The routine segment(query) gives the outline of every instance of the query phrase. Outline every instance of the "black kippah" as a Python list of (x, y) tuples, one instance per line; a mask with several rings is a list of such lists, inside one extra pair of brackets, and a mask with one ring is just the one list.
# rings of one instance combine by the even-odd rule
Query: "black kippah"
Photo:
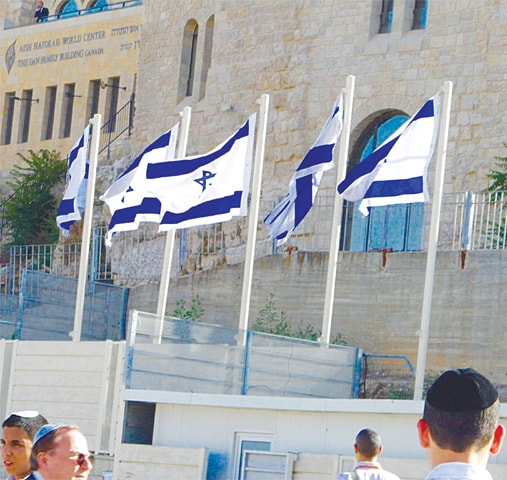
[(437, 409), (452, 412), (479, 412), (491, 406), (498, 398), (498, 393), (496, 389), (487, 378), (471, 368), (465, 368), (446, 371), (435, 381), (428, 391), (426, 401), (428, 404)]

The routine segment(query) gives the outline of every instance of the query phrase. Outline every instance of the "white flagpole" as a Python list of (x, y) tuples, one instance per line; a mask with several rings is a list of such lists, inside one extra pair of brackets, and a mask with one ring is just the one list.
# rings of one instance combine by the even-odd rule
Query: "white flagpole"
[[(335, 195), (331, 238), (329, 256), (326, 288), (323, 321), (322, 326), (322, 333), (319, 341), (324, 345), (328, 345), (330, 342), (336, 276), (341, 230), (343, 203), (343, 198), (335, 190)], [(355, 76), (349, 75), (346, 80), (346, 86), (344, 90), (345, 97), (343, 117), (343, 124), (340, 139), (340, 144), (337, 168), (337, 178), (336, 185), (342, 182), (346, 175), (350, 135), (355, 80)]]
[(436, 254), (439, 231), (440, 214), (441, 208), (448, 136), (451, 100), (452, 94), (452, 82), (446, 81), (442, 88), (443, 94), (440, 118), (435, 181), (431, 219), (424, 290), (422, 313), (420, 330), (418, 331), (419, 341), (414, 392), (414, 400), (421, 400), (423, 395), (424, 382), (428, 342), (432, 300), (434, 282), (436, 259)]
[(99, 146), (101, 123), (101, 115), (96, 113), (90, 121), (92, 128), (92, 132), (89, 153), (89, 167), (86, 200), (84, 216), (78, 281), (73, 331), (69, 333), (74, 342), (79, 342), (81, 338), (82, 325), (87, 277), (90, 244), (93, 213), (93, 208), (95, 192), (96, 175)]
[[(254, 260), (259, 208), (261, 186), (267, 124), (269, 104), (269, 94), (263, 94), (258, 102), (260, 105), (260, 116), (256, 142), (254, 167), (251, 195), (248, 234), (244, 270), (242, 294), (239, 324), (239, 331), (246, 331), (248, 328), (248, 321), (249, 313)], [(240, 338), (245, 336), (240, 334)]]
[[(176, 228), (167, 231), (164, 252), (164, 258), (159, 289), (159, 294), (157, 306), (155, 325), (155, 334), (153, 338), (153, 343), (161, 343), (164, 319), (167, 301), (168, 292), (170, 280), (170, 271), (172, 263), (175, 239)], [(177, 154), (177, 158), (184, 158), (186, 154), (191, 113), (191, 108), (187, 106), (182, 110), (181, 132), (178, 144)]]

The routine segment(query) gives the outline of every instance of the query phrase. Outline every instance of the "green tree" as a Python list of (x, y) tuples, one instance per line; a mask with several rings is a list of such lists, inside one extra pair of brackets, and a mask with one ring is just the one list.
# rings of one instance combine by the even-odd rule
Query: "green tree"
[(9, 245), (55, 243), (58, 239), (59, 235), (56, 223), (56, 215), (59, 199), (56, 193), (57, 187), (63, 185), (67, 168), (66, 161), (62, 160), (58, 152), (42, 149), (36, 153), (30, 149), (27, 156), (17, 154), (24, 163), (14, 166), (11, 172), (11, 180), (7, 183), (12, 190), (12, 194), (0, 202), (4, 210), (3, 218), (10, 237)]
[[(496, 169), (492, 169), (487, 175), (487, 177), (492, 183), (486, 188), (486, 192), (492, 192), (493, 194), (491, 200), (493, 203), (497, 201), (498, 196), (493, 193), (507, 191), (507, 157), (496, 156), (494, 166), (495, 164)], [(490, 222), (487, 233), (493, 247), (497, 248), (505, 243), (506, 233), (506, 220), (502, 215), (498, 221)], [(504, 147), (507, 147), (507, 143), (504, 143)]]
[[(492, 192), (497, 191), (507, 190), (507, 157), (495, 156), (495, 165), (497, 169), (490, 170), (486, 177), (491, 181), (491, 184), (487, 187), (486, 191)], [(507, 143), (504, 143), (504, 147), (507, 147)]]

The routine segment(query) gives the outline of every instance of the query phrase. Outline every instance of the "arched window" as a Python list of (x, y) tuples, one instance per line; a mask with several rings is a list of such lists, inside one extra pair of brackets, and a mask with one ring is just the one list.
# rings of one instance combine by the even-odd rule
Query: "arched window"
[(205, 95), (208, 72), (211, 66), (212, 52), (213, 45), (214, 25), (214, 15), (208, 19), (206, 24), (205, 33), (204, 46), (202, 68), (201, 73), (199, 93), (199, 99), (203, 99)]
[(189, 20), (184, 29), (181, 61), (178, 94), (178, 100), (180, 101), (185, 97), (192, 96), (195, 70), (196, 54), (197, 50), (198, 34), (199, 29), (196, 20)]
[(60, 18), (66, 18), (75, 16), (79, 15), (79, 9), (75, 0), (69, 0), (61, 5), (59, 9), (58, 8), (58, 13)]
[(109, 5), (107, 0), (94, 0), (89, 4), (88, 9), (86, 13), (94, 13), (107, 10)]
[[(371, 208), (369, 216), (365, 217), (358, 211), (359, 202), (355, 204), (347, 203), (345, 211), (342, 239), (344, 249), (352, 251), (372, 251), (390, 249), (394, 251), (416, 251), (421, 249), (422, 233), (422, 223), (424, 211), (424, 205), (419, 203), (406, 205), (394, 205)], [(402, 112), (394, 110), (388, 110), (376, 114), (363, 122), (362, 131), (354, 145), (350, 158), (350, 169), (364, 159), (388, 138), (407, 120), (408, 116)]]

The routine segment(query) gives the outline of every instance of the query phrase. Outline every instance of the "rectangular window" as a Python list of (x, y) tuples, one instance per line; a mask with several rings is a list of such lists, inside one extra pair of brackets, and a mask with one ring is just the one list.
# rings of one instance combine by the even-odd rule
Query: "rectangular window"
[(125, 408), (124, 425), (122, 443), (151, 445), (153, 436), (155, 414), (156, 404), (152, 403), (144, 402), (129, 401), (125, 403)]
[(116, 118), (115, 116), (118, 109), (119, 92), (120, 86), (120, 77), (109, 77), (107, 83), (106, 109), (105, 116), (107, 124), (106, 132), (114, 132), (116, 129)]
[(64, 84), (64, 93), (63, 97), (62, 106), (60, 126), (60, 138), (66, 138), (70, 137), (71, 133), (72, 121), (73, 110), (75, 91), (75, 84), (74, 83), (70, 84)]
[(22, 96), (20, 102), (21, 106), (20, 115), (20, 119), (18, 137), (18, 143), (25, 143), (28, 141), (30, 124), (31, 112), (33, 97), (33, 90), (23, 90)]
[(413, 15), (413, 21), (412, 30), (425, 29), (426, 25), (427, 5), (427, 0), (415, 0)]
[(90, 80), (88, 90), (87, 108), (87, 112), (85, 120), (85, 125), (87, 125), (90, 118), (92, 118), (97, 112), (98, 114), (100, 96), (101, 82), (100, 78), (94, 80)]
[(57, 87), (55, 86), (51, 86), (46, 88), (45, 100), (45, 104), (43, 118), (43, 122), (41, 140), (47, 140), (52, 139), (53, 135), (53, 130), (55, 114)]
[(270, 451), (272, 442), (271, 436), (257, 433), (235, 432), (234, 449), (234, 478), (239, 479), (243, 465), (242, 466), (243, 457), (244, 450)]
[(7, 92), (4, 97), (4, 105), (2, 119), (3, 119), (2, 126), (2, 135), (1, 142), (3, 145), (7, 145), (11, 143), (13, 122), (14, 113), (14, 109), (15, 99), (14, 101), (15, 92)]
[(390, 33), (392, 29), (393, 12), (394, 4), (394, 0), (382, 0), (382, 7), (380, 15), (380, 22), (379, 33)]

